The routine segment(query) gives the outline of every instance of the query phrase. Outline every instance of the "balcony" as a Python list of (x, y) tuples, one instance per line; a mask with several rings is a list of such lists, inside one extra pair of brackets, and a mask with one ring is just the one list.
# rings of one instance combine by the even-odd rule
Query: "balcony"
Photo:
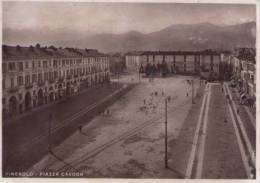
[(61, 83), (64, 81), (64, 77), (60, 78), (59, 77), (58, 82)]
[(13, 93), (18, 92), (19, 88), (19, 86), (15, 86), (17, 87), (11, 87), (9, 90), (10, 93)]
[(45, 83), (43, 81), (39, 81), (38, 84), (38, 86), (44, 86)]
[(50, 83), (54, 83), (56, 81), (54, 79), (50, 79), (49, 82)]
[(30, 89), (34, 86), (33, 85), (32, 83), (28, 83), (25, 85), (25, 89)]

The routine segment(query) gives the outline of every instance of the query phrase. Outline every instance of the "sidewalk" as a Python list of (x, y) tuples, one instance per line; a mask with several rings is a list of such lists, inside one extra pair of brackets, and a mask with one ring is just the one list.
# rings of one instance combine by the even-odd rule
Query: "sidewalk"
[(250, 141), (253, 146), (254, 150), (256, 149), (256, 118), (252, 111), (248, 109), (248, 106), (243, 105), (239, 103), (240, 99), (239, 98), (239, 94), (238, 94), (236, 89), (228, 87), (232, 95), (233, 100), (236, 106), (239, 111), (239, 115), (243, 123), (250, 140)]
[(243, 165), (241, 156), (232, 121), (227, 104), (226, 97), (222, 89), (221, 85), (212, 85), (212, 92), (210, 102), (209, 110), (208, 127), (206, 133), (205, 154), (203, 166), (202, 178), (218, 179), (221, 178), (229, 179), (234, 178), (247, 178), (245, 170)]
[[(246, 173), (242, 161), (234, 129), (226, 102), (226, 97), (219, 84), (213, 84), (209, 83), (211, 86), (211, 93), (209, 99), (208, 117), (206, 121), (207, 124), (206, 133), (203, 133), (202, 128), (199, 132), (199, 140), (202, 135), (206, 135), (205, 138), (204, 155), (202, 158), (202, 167), (201, 178), (212, 179), (246, 178)], [(178, 138), (173, 140), (169, 144), (169, 166), (181, 174), (184, 179), (189, 162), (189, 156), (193, 146), (200, 145), (196, 150), (196, 153), (192, 173), (192, 178), (194, 178), (196, 173), (199, 159), (198, 158), (202, 153), (200, 150), (201, 140), (197, 144), (193, 144), (193, 140), (195, 136), (195, 132), (198, 121), (202, 103), (202, 95), (193, 106), (190, 111), (184, 123)], [(206, 109), (203, 114), (204, 117), (207, 110)]]

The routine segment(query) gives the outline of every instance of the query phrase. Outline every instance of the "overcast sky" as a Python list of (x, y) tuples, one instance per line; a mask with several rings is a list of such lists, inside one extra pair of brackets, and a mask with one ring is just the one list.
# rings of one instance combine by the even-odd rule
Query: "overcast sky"
[(235, 24), (250, 21), (255, 21), (256, 17), (255, 5), (213, 4), (191, 4), (157, 3), (153, 4), (149, 3), (96, 3), (76, 2), (72, 3), (68, 2), (3, 2), (3, 28), (22, 29), (51, 29), (67, 29), (90, 32), (91, 33), (121, 33), (133, 30), (139, 31), (145, 33), (153, 32), (174, 24), (190, 24), (204, 22), (208, 22), (220, 25)]

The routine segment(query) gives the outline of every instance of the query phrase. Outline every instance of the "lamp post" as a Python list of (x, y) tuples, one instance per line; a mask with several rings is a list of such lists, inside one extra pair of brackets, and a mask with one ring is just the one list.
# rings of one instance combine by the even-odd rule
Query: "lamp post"
[(51, 153), (52, 152), (51, 147), (52, 149), (51, 144), (52, 144), (51, 141), (51, 134), (52, 120), (53, 116), (52, 118), (52, 114), (51, 113), (49, 118), (49, 122), (48, 126), (49, 124), (48, 131), (48, 151)]
[(167, 137), (168, 139), (167, 134), (167, 98), (165, 98), (165, 168), (168, 168), (168, 159), (167, 144), (168, 140)]
[(191, 80), (187, 80), (188, 84), (192, 85), (191, 86), (192, 98), (191, 96), (192, 104), (194, 104), (194, 80), (193, 79)]
[(194, 104), (194, 80), (192, 78), (191, 82), (192, 88), (192, 104)]

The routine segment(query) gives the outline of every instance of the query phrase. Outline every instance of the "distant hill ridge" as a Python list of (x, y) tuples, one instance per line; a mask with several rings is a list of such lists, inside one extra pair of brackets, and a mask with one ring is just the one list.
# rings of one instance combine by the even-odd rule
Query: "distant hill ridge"
[(192, 51), (208, 49), (229, 50), (239, 47), (255, 47), (256, 27), (256, 22), (249, 22), (240, 24), (224, 26), (220, 26), (205, 22), (204, 23), (194, 24), (180, 24), (172, 25), (158, 31), (146, 34), (141, 33), (137, 31), (130, 31), (123, 34), (107, 34), (109, 33), (90, 35), (77, 32), (78, 33), (64, 30), (60, 32), (56, 31), (43, 32), (39, 31), (14, 30), (6, 29), (3, 30), (3, 44), (34, 44), (38, 43), (59, 46), (72, 46), (86, 48), (94, 48), (104, 52), (116, 52), (120, 51), (124, 52), (138, 50), (159, 50), (163, 51), (172, 50), (187, 50)]

